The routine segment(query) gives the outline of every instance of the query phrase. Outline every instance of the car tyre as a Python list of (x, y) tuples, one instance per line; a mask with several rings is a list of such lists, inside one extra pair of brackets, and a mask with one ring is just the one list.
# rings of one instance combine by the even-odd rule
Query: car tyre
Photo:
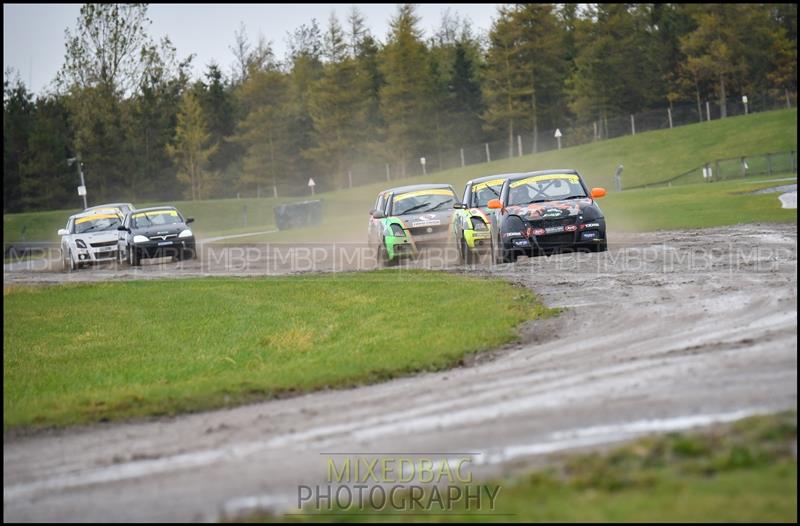
[(469, 266), (474, 265), (476, 260), (474, 252), (470, 249), (466, 240), (462, 235), (460, 243), (460, 250), (463, 264)]
[(139, 266), (140, 264), (140, 258), (135, 247), (129, 247), (128, 254), (129, 264), (132, 266)]
[(399, 258), (388, 259), (388, 252), (385, 246), (385, 240), (381, 238), (381, 241), (378, 247), (378, 262), (381, 267), (391, 267), (396, 266)]
[(607, 240), (605, 240), (600, 243), (596, 244), (592, 247), (592, 251), (595, 252), (606, 252), (608, 248), (607, 247)]
[(67, 260), (64, 261), (64, 266), (65, 270), (67, 270), (71, 272), (76, 270), (77, 266), (72, 256), (71, 249), (68, 249), (67, 254)]

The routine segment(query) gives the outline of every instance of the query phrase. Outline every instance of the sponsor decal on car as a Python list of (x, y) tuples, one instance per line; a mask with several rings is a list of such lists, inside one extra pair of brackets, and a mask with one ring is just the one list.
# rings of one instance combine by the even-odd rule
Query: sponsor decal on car
[(520, 186), (546, 180), (560, 179), (575, 183), (578, 183), (579, 179), (577, 175), (565, 174), (550, 174), (548, 175), (544, 175), (534, 176), (512, 182), (510, 185), (511, 188), (516, 188)]
[(498, 187), (503, 185), (504, 179), (497, 179), (488, 181), (479, 183), (473, 186), (472, 191), (475, 192), (484, 189), (488, 187)]
[(565, 210), (556, 208), (551, 208), (546, 210), (541, 214), (542, 219), (543, 218), (550, 218), (561, 217), (565, 212)]
[(455, 196), (449, 189), (442, 188), (444, 189), (433, 189), (413, 191), (398, 195), (393, 198), (395, 203), (402, 200), (414, 197), (425, 195), (438, 195)]
[(118, 214), (95, 214), (88, 216), (79, 218), (75, 220), (75, 224), (80, 224), (86, 222), (100, 219), (104, 219), (119, 218)]
[(437, 219), (435, 215), (430, 214), (428, 215), (422, 215), (418, 217), (416, 221), (412, 221), (411, 226), (413, 227), (432, 226), (436, 226), (441, 224), (441, 220)]
[(177, 211), (171, 210), (163, 210), (161, 211), (157, 211), (141, 212), (133, 214), (133, 218), (148, 216), (167, 215), (174, 216), (178, 216)]
[(564, 228), (565, 231), (569, 232), (573, 232), (577, 230), (577, 226), (575, 225), (566, 225)]

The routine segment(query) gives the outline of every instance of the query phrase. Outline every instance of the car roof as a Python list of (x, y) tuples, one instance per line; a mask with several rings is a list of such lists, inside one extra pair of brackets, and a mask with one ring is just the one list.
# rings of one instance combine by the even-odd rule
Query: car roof
[(97, 205), (90, 207), (86, 208), (86, 210), (91, 210), (100, 208), (117, 207), (124, 206), (128, 207), (133, 208), (133, 207), (132, 203), (122, 202), (118, 202), (120, 203), (112, 203)]
[(515, 174), (508, 179), (513, 180), (517, 180), (533, 176), (541, 175), (558, 174), (572, 174), (580, 176), (576, 169), (547, 169), (549, 170), (544, 170)]
[(516, 172), (512, 173), (507, 173), (485, 176), (469, 180), (466, 184), (483, 182), (495, 179), (503, 179), (513, 177), (519, 175), (523, 175), (523, 172)]
[(419, 190), (434, 189), (439, 189), (443, 188), (450, 189), (453, 187), (450, 184), (441, 183), (437, 184), (425, 184), (411, 185), (399, 187), (392, 188), (385, 190), (380, 193), (388, 193), (393, 192), (393, 193), (413, 191)]

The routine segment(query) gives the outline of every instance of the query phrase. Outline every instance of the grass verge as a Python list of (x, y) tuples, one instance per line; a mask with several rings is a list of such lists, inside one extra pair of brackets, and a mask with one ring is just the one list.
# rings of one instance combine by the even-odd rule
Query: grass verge
[[(213, 278), (68, 285), (45, 287), (4, 287), (4, 429), (56, 426), (203, 410), (320, 389), (350, 387), (420, 371), (436, 370), (454, 366), (468, 354), (502, 345), (517, 338), (516, 327), (523, 321), (551, 314), (530, 292), (502, 281), (426, 271), (377, 271), (368, 273), (267, 278)], [(468, 307), (491, 295), (492, 309), (481, 309), (479, 317)]]
[[(610, 229), (618, 231), (645, 231), (688, 228), (699, 228), (761, 222), (772, 223), (797, 223), (797, 209), (782, 209), (778, 193), (752, 194), (755, 190), (789, 184), (793, 181), (773, 182), (759, 182), (738, 180), (706, 184), (685, 185), (668, 188), (642, 189), (610, 194), (598, 202), (605, 214)], [(775, 178), (788, 177), (784, 175)]]
[(328, 521), (447, 522), (797, 522), (797, 465), (796, 456), (797, 420), (795, 411), (780, 414), (751, 417), (726, 425), (715, 426), (701, 431), (673, 433), (644, 437), (605, 453), (566, 454), (554, 458), (547, 468), (486, 482), (488, 486), (499, 487), (494, 510), (467, 510), (462, 499), (451, 512), (417, 510), (406, 514), (386, 513), (371, 509), (279, 516), (257, 514), (237, 519), (244, 522), (324, 520)]

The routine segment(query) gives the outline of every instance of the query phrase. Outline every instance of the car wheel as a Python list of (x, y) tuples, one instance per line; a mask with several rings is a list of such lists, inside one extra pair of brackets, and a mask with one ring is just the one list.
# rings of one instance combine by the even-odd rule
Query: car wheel
[(391, 267), (397, 265), (399, 258), (396, 256), (390, 260), (385, 245), (385, 240), (382, 238), (378, 248), (378, 262), (381, 267)]
[(65, 270), (72, 271), (76, 270), (77, 266), (73, 259), (72, 254), (70, 249), (68, 249), (67, 254), (67, 258), (64, 262), (64, 266)]
[(605, 240), (600, 243), (596, 244), (592, 246), (592, 251), (595, 252), (606, 252), (607, 250), (607, 240)]
[(462, 261), (464, 265), (473, 265), (475, 262), (475, 255), (468, 245), (466, 239), (462, 236), (460, 244), (460, 248)]
[(132, 266), (139, 266), (140, 264), (140, 260), (139, 256), (135, 247), (129, 247), (128, 253), (129, 257), (129, 264)]

